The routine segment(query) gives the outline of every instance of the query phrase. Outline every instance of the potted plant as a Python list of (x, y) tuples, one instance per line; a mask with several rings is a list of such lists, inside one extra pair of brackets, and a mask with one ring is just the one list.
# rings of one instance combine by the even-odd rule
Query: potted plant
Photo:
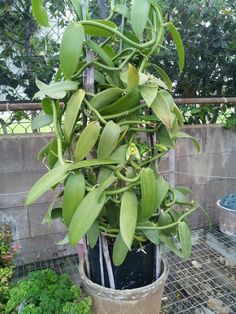
[[(60, 64), (51, 84), (36, 80), (39, 90), (34, 97), (42, 99), (42, 114), (33, 121), (34, 129), (53, 122), (55, 136), (50, 143), (39, 152), (39, 158), (47, 158), (49, 170), (32, 188), (26, 200), (26, 205), (31, 204), (44, 193), (51, 188), (55, 190), (61, 183), (63, 191), (58, 192), (58, 200), (61, 200), (62, 206), (55, 208), (52, 202), (44, 221), (60, 218), (68, 228), (68, 236), (61, 242), (76, 246), (82, 239), (85, 262), (81, 262), (80, 271), (85, 288), (93, 297), (93, 313), (108, 313), (116, 305), (116, 313), (126, 310), (128, 314), (138, 311), (144, 312), (148, 302), (149, 312), (159, 313), (161, 298), (167, 274), (167, 264), (161, 258), (159, 244), (163, 243), (179, 256), (187, 259), (191, 253), (191, 235), (187, 218), (197, 207), (196, 202), (188, 200), (186, 196), (191, 191), (183, 187), (172, 187), (159, 171), (160, 162), (175, 145), (178, 138), (191, 138), (198, 149), (198, 143), (189, 135), (179, 130), (184, 120), (172, 97), (172, 83), (166, 72), (159, 65), (151, 64), (151, 56), (163, 49), (165, 29), (170, 32), (177, 48), (179, 70), (182, 71), (184, 64), (184, 49), (179, 33), (171, 22), (164, 23), (159, 6), (152, 0), (133, 0), (129, 7), (111, 0), (111, 13), (106, 20), (90, 19), (89, 11), (85, 1), (70, 1), (78, 19), (68, 25), (63, 34), (60, 51)], [(32, 0), (33, 14), (41, 25), (49, 26), (47, 15), (41, 1)]]

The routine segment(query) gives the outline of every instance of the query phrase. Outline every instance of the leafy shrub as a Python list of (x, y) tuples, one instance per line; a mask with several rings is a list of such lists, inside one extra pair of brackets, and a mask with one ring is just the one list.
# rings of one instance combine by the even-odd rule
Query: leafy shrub
[(7, 225), (3, 225), (0, 229), (0, 314), (3, 310), (4, 306), (6, 303), (8, 299), (9, 293), (9, 286), (13, 271), (13, 260), (14, 258), (17, 254), (20, 248), (20, 246), (17, 242), (13, 244), (12, 233), (10, 227)]
[(67, 275), (57, 275), (54, 271), (47, 269), (48, 270), (39, 271), (29, 274), (28, 278), (18, 282), (15, 287), (10, 290), (10, 297), (5, 310), (5, 314), (11, 314), (20, 312), (22, 314), (86, 314), (90, 314), (91, 302), (91, 297), (86, 298), (82, 296), (81, 289), (71, 283)]

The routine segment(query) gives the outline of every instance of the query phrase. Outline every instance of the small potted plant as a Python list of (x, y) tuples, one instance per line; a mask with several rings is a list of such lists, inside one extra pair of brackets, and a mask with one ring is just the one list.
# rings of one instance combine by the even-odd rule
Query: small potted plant
[[(106, 313), (110, 311), (133, 313), (140, 311), (144, 314), (148, 303), (149, 312), (159, 313), (161, 298), (167, 275), (167, 263), (161, 259), (160, 243), (163, 243), (180, 257), (187, 258), (191, 255), (191, 235), (187, 218), (197, 207), (196, 202), (188, 200), (186, 196), (191, 191), (183, 187), (172, 187), (159, 171), (160, 162), (176, 144), (178, 138), (192, 138), (180, 130), (184, 120), (172, 97), (172, 83), (166, 72), (159, 65), (151, 64), (151, 56), (163, 48), (165, 30), (171, 33), (177, 48), (179, 70), (182, 71), (184, 64), (184, 49), (179, 33), (171, 22), (165, 23), (156, 1), (142, 0), (134, 0), (130, 6), (111, 2), (111, 13), (106, 20), (90, 19), (89, 11), (84, 1), (71, 1), (78, 20), (70, 23), (64, 31), (60, 51), (60, 64), (51, 84), (36, 80), (39, 90), (34, 97), (42, 99), (42, 114), (33, 121), (33, 127), (37, 128), (48, 123), (53, 123), (55, 136), (39, 153), (39, 158), (47, 158), (50, 170), (33, 186), (26, 200), (26, 205), (30, 204), (48, 190), (63, 185), (63, 191), (57, 192), (63, 206), (55, 208), (53, 202), (44, 220), (49, 221), (59, 217), (68, 228), (68, 235), (63, 242), (76, 246), (82, 239), (85, 262), (81, 262), (80, 269), (82, 281), (87, 292), (93, 296), (93, 313)], [(41, 1), (32, 0), (33, 14), (42, 26), (48, 26), (48, 18)], [(114, 21), (121, 21), (120, 28)], [(197, 143), (193, 138), (193, 143), (199, 148)]]

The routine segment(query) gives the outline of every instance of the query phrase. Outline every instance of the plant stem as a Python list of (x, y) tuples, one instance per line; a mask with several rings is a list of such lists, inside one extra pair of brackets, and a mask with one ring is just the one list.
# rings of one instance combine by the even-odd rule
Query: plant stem
[(120, 194), (130, 189), (139, 185), (139, 182), (135, 183), (133, 183), (129, 185), (122, 188), (108, 191), (105, 191), (105, 194), (108, 195), (113, 195)]
[(139, 181), (140, 177), (140, 175), (139, 173), (136, 177), (132, 178), (128, 178), (122, 175), (118, 169), (114, 171), (116, 172), (115, 173), (117, 177), (123, 181), (131, 183), (135, 183), (135, 182)]
[(101, 28), (110, 32), (122, 39), (133, 47), (141, 50), (147, 48), (152, 47), (155, 42), (156, 42), (156, 36), (152, 38), (149, 42), (147, 42), (144, 44), (140, 44), (136, 43), (131, 40), (115, 29), (112, 28), (106, 25), (99, 23), (100, 22), (89, 21), (85, 20), (87, 21), (81, 21), (80, 23), (83, 25), (94, 26), (98, 26), (96, 27)]
[(58, 157), (60, 164), (65, 164), (65, 162), (63, 158), (62, 143), (61, 137), (60, 137), (58, 128), (57, 115), (57, 109), (54, 101), (52, 102), (53, 112), (53, 122), (55, 134), (56, 134), (58, 147), (57, 146), (58, 152)]
[(86, 98), (84, 98), (84, 101), (88, 108), (96, 115), (100, 122), (104, 124), (105, 126), (107, 123), (107, 121), (100, 115), (96, 109), (94, 109)]
[(123, 116), (127, 116), (129, 114), (138, 110), (146, 107), (146, 105), (142, 105), (144, 104), (140, 105), (132, 109), (128, 110), (124, 112), (119, 113), (111, 115), (104, 116), (105, 119), (112, 119), (119, 118)]

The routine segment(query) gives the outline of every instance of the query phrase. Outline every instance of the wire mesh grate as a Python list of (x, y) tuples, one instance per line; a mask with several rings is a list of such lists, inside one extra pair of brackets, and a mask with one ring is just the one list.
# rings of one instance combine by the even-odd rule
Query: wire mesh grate
[[(199, 238), (194, 245), (192, 254), (190, 260), (184, 261), (165, 249), (163, 249), (163, 253), (168, 262), (170, 271), (164, 293), (161, 314), (200, 314), (205, 313), (202, 309), (206, 309), (214, 306), (214, 302), (220, 306), (219, 310), (216, 310), (211, 313), (223, 313), (232, 314), (236, 313), (236, 243), (226, 236), (221, 233), (216, 227), (209, 231), (197, 231), (194, 238)], [(20, 266), (15, 268), (14, 281), (25, 276), (30, 272), (41, 269), (51, 268), (59, 274), (66, 273), (74, 280), (78, 282), (78, 255), (73, 255), (44, 261), (38, 261), (38, 262)], [(218, 247), (214, 246), (217, 242)]]

